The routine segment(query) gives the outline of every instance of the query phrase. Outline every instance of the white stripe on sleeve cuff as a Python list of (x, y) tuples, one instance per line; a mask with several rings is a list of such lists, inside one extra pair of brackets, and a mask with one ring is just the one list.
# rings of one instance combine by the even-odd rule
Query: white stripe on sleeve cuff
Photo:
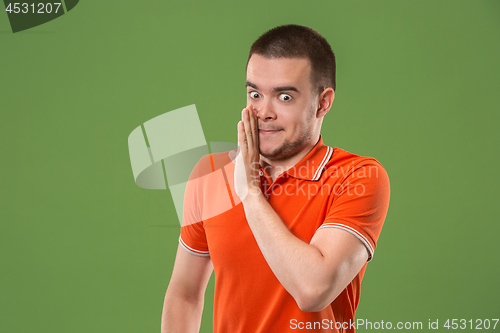
[(199, 256), (208, 257), (210, 256), (209, 251), (203, 251), (197, 250), (193, 248), (188, 246), (182, 239), (183, 238), (179, 237), (179, 242), (181, 245), (188, 253)]
[(357, 230), (349, 226), (343, 224), (335, 223), (324, 223), (323, 225), (318, 228), (318, 230), (322, 228), (332, 227), (333, 228), (338, 228), (349, 232), (358, 238), (366, 247), (369, 253), (369, 257), (367, 261), (368, 262), (372, 260), (374, 254), (374, 250), (372, 246), (366, 237)]

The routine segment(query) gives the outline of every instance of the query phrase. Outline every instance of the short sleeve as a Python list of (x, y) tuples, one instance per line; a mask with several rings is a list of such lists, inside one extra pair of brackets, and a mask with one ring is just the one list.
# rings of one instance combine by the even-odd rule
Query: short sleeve
[(210, 174), (212, 171), (210, 160), (208, 156), (203, 156), (193, 169), (191, 173), (185, 189), (183, 205), (183, 218), (179, 240), (182, 247), (188, 252), (194, 255), (201, 256), (209, 256), (209, 251), (202, 216), (204, 179), (206, 175)]
[(390, 187), (388, 175), (383, 167), (375, 160), (367, 160), (356, 165), (351, 173), (333, 188), (333, 200), (326, 214), (326, 218), (318, 230), (322, 228), (338, 228), (351, 233), (359, 239), (367, 248), (369, 255), (368, 262), (372, 259), (380, 233), (386, 217), (389, 204), (390, 194)]

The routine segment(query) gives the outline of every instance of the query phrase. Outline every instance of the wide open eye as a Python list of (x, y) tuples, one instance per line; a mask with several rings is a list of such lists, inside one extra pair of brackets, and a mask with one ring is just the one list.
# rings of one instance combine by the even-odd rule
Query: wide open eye
[(260, 96), (260, 94), (255, 91), (250, 91), (252, 92), (249, 92), (250, 97), (253, 99), (259, 98)]
[(283, 94), (280, 94), (279, 98), (281, 101), (285, 101), (286, 102), (291, 100), (292, 99), (291, 95), (285, 93), (281, 93)]

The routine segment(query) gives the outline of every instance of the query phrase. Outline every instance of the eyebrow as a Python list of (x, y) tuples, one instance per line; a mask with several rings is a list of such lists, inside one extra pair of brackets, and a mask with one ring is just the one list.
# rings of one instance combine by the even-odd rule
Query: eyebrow
[[(272, 89), (273, 94), (274, 93), (284, 91), (294, 91), (298, 93), (299, 93), (299, 91), (296, 87), (292, 86), (284, 86), (280, 87), (276, 87)], [(246, 87), (250, 87), (259, 90), (259, 88), (254, 84), (248, 81), (246, 83)]]

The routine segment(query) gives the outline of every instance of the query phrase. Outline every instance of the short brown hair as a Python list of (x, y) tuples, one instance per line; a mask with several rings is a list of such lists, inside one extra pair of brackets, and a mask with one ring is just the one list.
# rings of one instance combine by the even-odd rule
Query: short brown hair
[(259, 37), (251, 46), (247, 64), (253, 54), (258, 54), (267, 58), (308, 58), (311, 64), (311, 82), (314, 88), (315, 86), (320, 94), (325, 88), (330, 87), (335, 91), (336, 89), (336, 82), (335, 77), (336, 71), (335, 56), (329, 44), (325, 38), (315, 30), (311, 28), (298, 25), (290, 24), (276, 27), (268, 31)]

